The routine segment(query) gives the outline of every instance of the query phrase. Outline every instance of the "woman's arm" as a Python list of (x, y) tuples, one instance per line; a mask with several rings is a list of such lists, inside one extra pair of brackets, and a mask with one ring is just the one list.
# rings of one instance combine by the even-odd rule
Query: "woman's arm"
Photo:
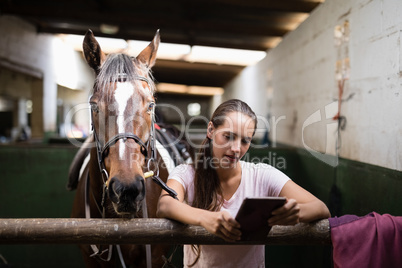
[(201, 209), (195, 208), (183, 203), (185, 192), (184, 188), (180, 183), (175, 180), (170, 180), (166, 183), (169, 187), (176, 191), (179, 200), (174, 199), (162, 190), (162, 192), (158, 203), (157, 216), (176, 220), (186, 224), (202, 226), (210, 233), (217, 235), (230, 242), (240, 240), (241, 234), (240, 229), (239, 231), (240, 226), (228, 212), (224, 211), (214, 212)]
[(292, 225), (296, 224), (300, 222), (310, 222), (316, 220), (327, 218), (331, 216), (329, 211), (327, 207), (323, 202), (307, 191), (292, 181), (288, 181), (284, 186), (280, 192), (279, 196), (286, 197), (287, 201), (284, 206), (275, 210), (272, 217), (268, 221), (269, 225)]

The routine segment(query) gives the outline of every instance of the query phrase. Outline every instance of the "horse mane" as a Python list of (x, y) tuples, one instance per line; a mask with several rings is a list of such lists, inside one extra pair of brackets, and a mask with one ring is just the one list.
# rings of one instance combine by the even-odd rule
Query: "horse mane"
[(155, 86), (153, 77), (150, 69), (144, 64), (138, 61), (135, 57), (131, 57), (125, 54), (120, 53), (118, 54), (109, 54), (105, 61), (102, 65), (100, 69), (99, 73), (95, 80), (94, 91), (98, 90), (102, 91), (101, 97), (111, 96), (109, 91), (113, 90), (114, 86), (109, 86), (119, 82), (133, 82), (138, 81), (138, 76), (144, 76), (148, 79), (152, 95), (154, 95), (155, 91)]

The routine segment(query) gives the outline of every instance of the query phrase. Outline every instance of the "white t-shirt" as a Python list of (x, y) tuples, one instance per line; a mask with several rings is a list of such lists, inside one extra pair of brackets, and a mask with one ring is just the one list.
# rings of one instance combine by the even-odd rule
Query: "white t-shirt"
[[(229, 200), (225, 200), (221, 210), (225, 210), (235, 217), (243, 201), (246, 197), (259, 197), (278, 196), (286, 182), (291, 179), (277, 169), (267, 164), (261, 163), (257, 164), (241, 161), (240, 160), (242, 172), (241, 181), (237, 190)], [(194, 267), (206, 268), (215, 267), (265, 267), (265, 252), (264, 245), (201, 245), (201, 252), (199, 260)], [(173, 179), (182, 184), (185, 190), (185, 201), (191, 206), (194, 199), (194, 169), (192, 165), (178, 165), (170, 174), (168, 180)], [(184, 268), (195, 261), (196, 255), (190, 245), (184, 245)]]

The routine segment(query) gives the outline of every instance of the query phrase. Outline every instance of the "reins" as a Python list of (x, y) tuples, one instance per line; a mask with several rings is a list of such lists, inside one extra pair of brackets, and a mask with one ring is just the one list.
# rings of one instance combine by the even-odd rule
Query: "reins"
[[(140, 147), (141, 152), (147, 160), (148, 158), (146, 167), (148, 171), (144, 172), (144, 179), (151, 177), (153, 181), (157, 184), (171, 196), (177, 200), (177, 193), (166, 185), (159, 177), (159, 167), (157, 162), (155, 128), (155, 104), (153, 102), (151, 114), (151, 127), (148, 141), (145, 144), (139, 137), (133, 133), (118, 133), (110, 139), (102, 146), (97, 133), (94, 123), (93, 113), (98, 113), (99, 111), (96, 105), (91, 104), (91, 124), (97, 152), (98, 164), (103, 182), (103, 190), (102, 195), (101, 208), (98, 207), (103, 218), (105, 218), (105, 202), (107, 195), (108, 183), (109, 175), (105, 167), (104, 159), (107, 155), (111, 146), (115, 144), (120, 140), (126, 141), (130, 139), (134, 140)], [(104, 261), (111, 261), (113, 245), (109, 245), (109, 248), (102, 251), (95, 245), (89, 245), (94, 252), (89, 256), (96, 257)], [(86, 218), (90, 218), (89, 187), (89, 174), (87, 174), (85, 184), (85, 212)], [(146, 245), (146, 253), (147, 267), (151, 267), (151, 250), (150, 245)], [(122, 267), (126, 268), (121, 250), (119, 245), (115, 245), (117, 250)], [(142, 209), (144, 218), (148, 218), (145, 196)], [(152, 85), (146, 77), (140, 76), (134, 78), (145, 82), (149, 85)], [(101, 256), (108, 251), (108, 255), (105, 259)], [(149, 147), (151, 151), (147, 151)]]

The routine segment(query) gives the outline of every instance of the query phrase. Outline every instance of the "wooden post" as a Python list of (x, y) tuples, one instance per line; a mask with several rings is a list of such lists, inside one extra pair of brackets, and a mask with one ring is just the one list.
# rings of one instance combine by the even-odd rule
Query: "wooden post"
[[(80, 219), (67, 219), (54, 218), (50, 219), (0, 219), (0, 244), (229, 244), (220, 238), (209, 233), (203, 227), (185, 225), (177, 222), (165, 219)], [(279, 245), (327, 245), (331, 244), (329, 225), (328, 220), (322, 220), (312, 224), (298, 224), (294, 226), (274, 226), (267, 237), (261, 237), (257, 240), (236, 242), (235, 244), (256, 244)]]

